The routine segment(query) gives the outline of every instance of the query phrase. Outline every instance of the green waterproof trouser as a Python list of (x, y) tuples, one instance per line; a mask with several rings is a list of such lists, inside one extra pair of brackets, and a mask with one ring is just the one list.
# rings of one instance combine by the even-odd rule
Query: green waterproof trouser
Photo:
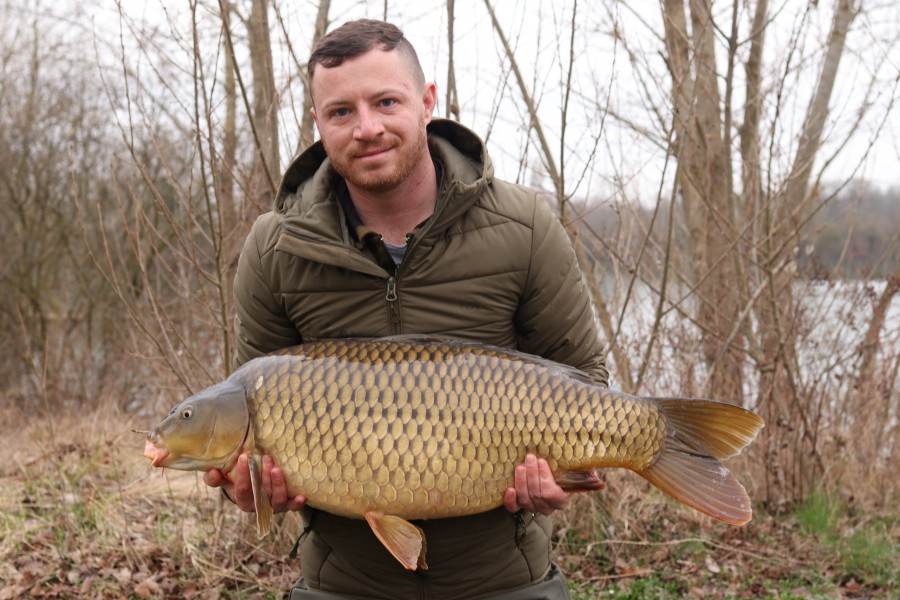
[(364, 520), (343, 518), (321, 511), (313, 511), (303, 514), (307, 526), (298, 542), (303, 576), (291, 593), (291, 599), (302, 600), (349, 598), (372, 600), (531, 600), (567, 600), (568, 596), (563, 577), (550, 561), (551, 518), (521, 512), (512, 514), (502, 508), (469, 516), (415, 522), (424, 531), (427, 547), (428, 570), (408, 571), (387, 551)]
[[(495, 595), (475, 597), (479, 600), (569, 600), (570, 596), (564, 579), (557, 566), (553, 563), (544, 581), (523, 588)], [(302, 577), (295, 584), (290, 593), (289, 600), (366, 600), (364, 596), (351, 596), (308, 589)], [(406, 600), (401, 598), (397, 600)]]

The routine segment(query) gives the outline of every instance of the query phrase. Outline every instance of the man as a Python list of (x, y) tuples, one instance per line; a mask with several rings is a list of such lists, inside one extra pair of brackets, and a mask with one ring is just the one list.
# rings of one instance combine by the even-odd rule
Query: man
[[(437, 97), (435, 84), (426, 82), (414, 49), (394, 25), (363, 19), (345, 24), (322, 39), (307, 63), (314, 118), (321, 140), (295, 159), (283, 177), (274, 211), (258, 218), (242, 250), (235, 282), (237, 364), (271, 351), (314, 339), (419, 334), (464, 338), (537, 354), (584, 369), (603, 384), (608, 378), (589, 300), (571, 245), (562, 227), (535, 191), (496, 180), (485, 147), (476, 135), (454, 122), (432, 119)], [(304, 509), (305, 531), (300, 548), (303, 575), (291, 598), (433, 598), (552, 599), (568, 597), (563, 579), (550, 560), (550, 513), (566, 506), (566, 495), (555, 482), (546, 462), (529, 455), (515, 471), (514, 484), (506, 491), (503, 508), (469, 517), (420, 521), (428, 546), (428, 571), (407, 571), (384, 549), (364, 521), (348, 519), (304, 507), (303, 496), (288, 498), (282, 471), (265, 456), (263, 483), (276, 511)], [(241, 458), (233, 485), (215, 470), (206, 473), (206, 483), (222, 488), (245, 512), (254, 510), (246, 457)]]

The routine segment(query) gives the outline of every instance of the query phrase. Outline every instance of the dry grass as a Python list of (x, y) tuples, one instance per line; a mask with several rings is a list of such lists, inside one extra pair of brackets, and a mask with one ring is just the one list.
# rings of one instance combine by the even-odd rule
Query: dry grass
[(56, 417), (51, 424), (45, 417), (26, 420), (20, 412), (4, 414), (4, 435), (12, 454), (0, 471), (0, 508), (3, 514), (0, 550), (0, 598), (31, 597), (173, 597), (219, 597), (232, 594), (243, 597), (267, 597), (271, 589), (287, 589), (298, 568), (285, 556), (292, 543), (290, 532), (298, 530), (297, 516), (287, 517), (275, 535), (257, 541), (252, 522), (205, 487), (197, 474), (167, 471), (150, 473), (142, 455), (143, 437), (129, 430), (145, 425), (104, 410), (91, 415)]
[[(257, 541), (253, 521), (219, 499), (194, 473), (149, 473), (142, 454), (143, 437), (130, 429), (147, 427), (111, 410), (49, 418), (4, 408), (2, 434), (8, 448), (7, 459), (0, 468), (0, 528), (0, 600), (19, 597), (92, 598), (279, 598), (299, 573), (299, 564), (287, 556), (301, 524), (295, 514), (280, 518), (275, 535)], [(851, 511), (824, 510), (826, 523), (809, 529), (797, 515), (776, 518), (761, 514), (746, 528), (732, 528), (716, 523), (662, 496), (629, 472), (608, 472), (605, 493), (575, 496), (570, 509), (558, 517), (556, 557), (569, 576), (575, 599), (658, 597), (756, 597), (779, 598), (828, 597), (887, 597), (900, 592), (892, 567), (898, 559), (897, 547), (900, 537), (896, 512), (852, 518)], [(855, 555), (855, 562), (849, 561), (843, 538), (852, 539), (854, 530), (875, 535), (882, 544), (880, 553)]]

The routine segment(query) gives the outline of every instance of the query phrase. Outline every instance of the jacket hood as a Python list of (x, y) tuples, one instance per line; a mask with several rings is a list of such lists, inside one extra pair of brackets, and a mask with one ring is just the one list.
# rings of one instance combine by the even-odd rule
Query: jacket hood
[[(284, 174), (277, 193), (274, 210), (285, 217), (285, 231), (300, 237), (334, 241), (337, 233), (345, 244), (349, 236), (340, 210), (339, 203), (334, 195), (336, 174), (322, 144), (319, 140), (294, 159)], [(493, 180), (493, 167), (484, 144), (474, 132), (454, 121), (435, 118), (427, 127), (429, 147), (433, 159), (439, 162), (443, 171), (436, 209), (429, 227), (430, 231), (442, 231), (475, 203), (484, 189)]]

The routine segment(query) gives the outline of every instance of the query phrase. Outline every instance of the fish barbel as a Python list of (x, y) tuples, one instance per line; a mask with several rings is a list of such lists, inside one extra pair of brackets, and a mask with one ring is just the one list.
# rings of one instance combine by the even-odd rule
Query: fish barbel
[(289, 495), (303, 494), (310, 506), (339, 515), (366, 519), (387, 549), (409, 570), (425, 566), (423, 533), (408, 520), (471, 515), (501, 506), (505, 489), (513, 484), (515, 468), (529, 452), (546, 459), (560, 485), (568, 492), (602, 488), (594, 468), (622, 467), (632, 470), (672, 497), (718, 520), (741, 526), (752, 518), (751, 503), (742, 485), (719, 461), (737, 454), (754, 439), (764, 422), (754, 413), (733, 405), (706, 400), (635, 397), (600, 386), (579, 370), (534, 356), (470, 342), (407, 336), (370, 340), (334, 340), (304, 344), (249, 361), (224, 380), (178, 403), (148, 437), (144, 452), (154, 466), (184, 470), (233, 469), (241, 452), (248, 452), (260, 537), (270, 530), (272, 509), (261, 484), (261, 454), (269, 453), (284, 472)]

